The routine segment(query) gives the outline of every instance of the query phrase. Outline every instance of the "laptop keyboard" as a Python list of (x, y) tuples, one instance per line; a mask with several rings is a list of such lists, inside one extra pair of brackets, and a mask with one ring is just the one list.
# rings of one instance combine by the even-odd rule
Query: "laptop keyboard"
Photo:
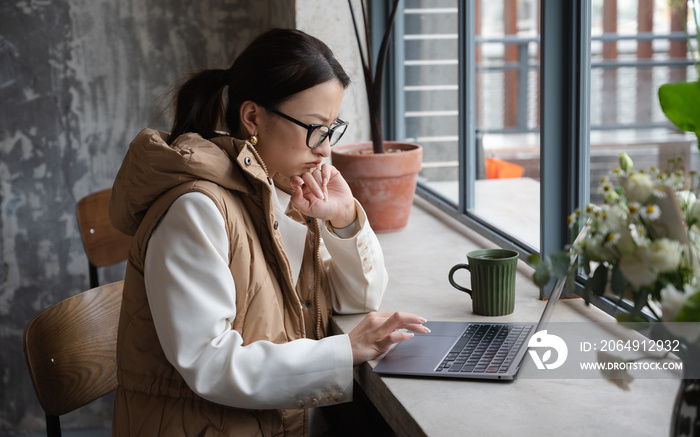
[(506, 373), (523, 344), (528, 338), (530, 332), (534, 327), (530, 325), (496, 324), (473, 324), (468, 326), (462, 336), (453, 347), (442, 362), (436, 369), (437, 372), (482, 373), (490, 373), (495, 374)]

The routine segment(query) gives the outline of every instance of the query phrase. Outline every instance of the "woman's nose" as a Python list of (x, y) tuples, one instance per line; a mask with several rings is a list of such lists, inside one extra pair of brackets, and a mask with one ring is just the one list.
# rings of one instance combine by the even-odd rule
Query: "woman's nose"
[(319, 154), (322, 158), (326, 158), (330, 156), (330, 152), (331, 148), (329, 140), (329, 138), (326, 138), (319, 146), (313, 149), (314, 153)]

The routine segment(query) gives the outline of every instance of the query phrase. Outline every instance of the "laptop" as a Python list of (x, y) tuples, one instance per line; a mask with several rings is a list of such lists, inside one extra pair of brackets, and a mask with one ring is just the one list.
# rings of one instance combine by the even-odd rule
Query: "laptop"
[(420, 376), (425, 377), (500, 380), (514, 380), (527, 350), (529, 338), (537, 332), (545, 328), (551, 317), (554, 307), (561, 296), (565, 283), (565, 278), (557, 281), (538, 323), (484, 322), (469, 322), (429, 321), (424, 324), (432, 331), (427, 334), (416, 334), (412, 339), (396, 344), (374, 368), (374, 372), (385, 375)]

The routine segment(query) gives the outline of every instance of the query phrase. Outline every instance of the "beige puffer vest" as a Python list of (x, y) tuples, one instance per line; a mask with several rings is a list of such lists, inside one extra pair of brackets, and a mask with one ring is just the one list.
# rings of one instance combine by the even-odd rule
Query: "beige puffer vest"
[[(270, 182), (255, 152), (249, 144), (228, 138), (207, 141), (189, 133), (169, 146), (163, 141), (168, 134), (145, 131), (150, 136), (144, 140), (142, 132), (132, 144), (115, 183), (112, 204), (112, 220), (134, 236), (127, 267), (117, 349), (119, 387), (116, 394), (113, 434), (119, 436), (257, 436), (304, 435), (307, 431), (307, 417), (304, 410), (245, 410), (212, 403), (195, 394), (165, 357), (157, 337), (145, 291), (143, 271), (147, 243), (151, 234), (172, 203), (181, 195), (191, 192), (202, 192), (213, 200), (225, 220), (229, 242), (229, 265), (236, 288), (236, 315), (231, 328), (241, 333), (245, 344), (260, 340), (282, 343), (305, 337), (318, 338), (325, 336), (331, 309), (327, 280), (320, 259), (320, 231), (316, 220), (303, 218), (299, 212), (287, 211), (294, 219), (306, 221), (309, 230), (299, 279), (296, 288), (275, 219)], [(142, 199), (134, 200), (133, 167), (143, 166), (146, 158), (169, 169), (163, 180), (155, 183), (168, 188), (150, 204)], [(201, 168), (209, 175), (227, 175), (222, 181), (203, 180)], [(140, 205), (125, 215), (119, 204)], [(149, 180), (160, 179), (163, 175), (156, 170)], [(173, 149), (186, 160), (172, 154)]]

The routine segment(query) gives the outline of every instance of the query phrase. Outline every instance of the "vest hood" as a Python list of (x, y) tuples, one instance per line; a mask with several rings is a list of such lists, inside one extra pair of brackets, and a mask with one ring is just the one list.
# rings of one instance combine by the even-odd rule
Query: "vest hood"
[(169, 190), (181, 184), (194, 180), (203, 180), (210, 181), (227, 189), (248, 193), (253, 189), (250, 177), (259, 178), (265, 177), (265, 171), (260, 164), (255, 151), (246, 141), (224, 136), (207, 140), (196, 134), (190, 133), (182, 135), (169, 145), (167, 141), (169, 133), (151, 129), (143, 129), (132, 141), (114, 182), (110, 205), (110, 219), (114, 227), (128, 235), (134, 235), (146, 212), (155, 199)]

